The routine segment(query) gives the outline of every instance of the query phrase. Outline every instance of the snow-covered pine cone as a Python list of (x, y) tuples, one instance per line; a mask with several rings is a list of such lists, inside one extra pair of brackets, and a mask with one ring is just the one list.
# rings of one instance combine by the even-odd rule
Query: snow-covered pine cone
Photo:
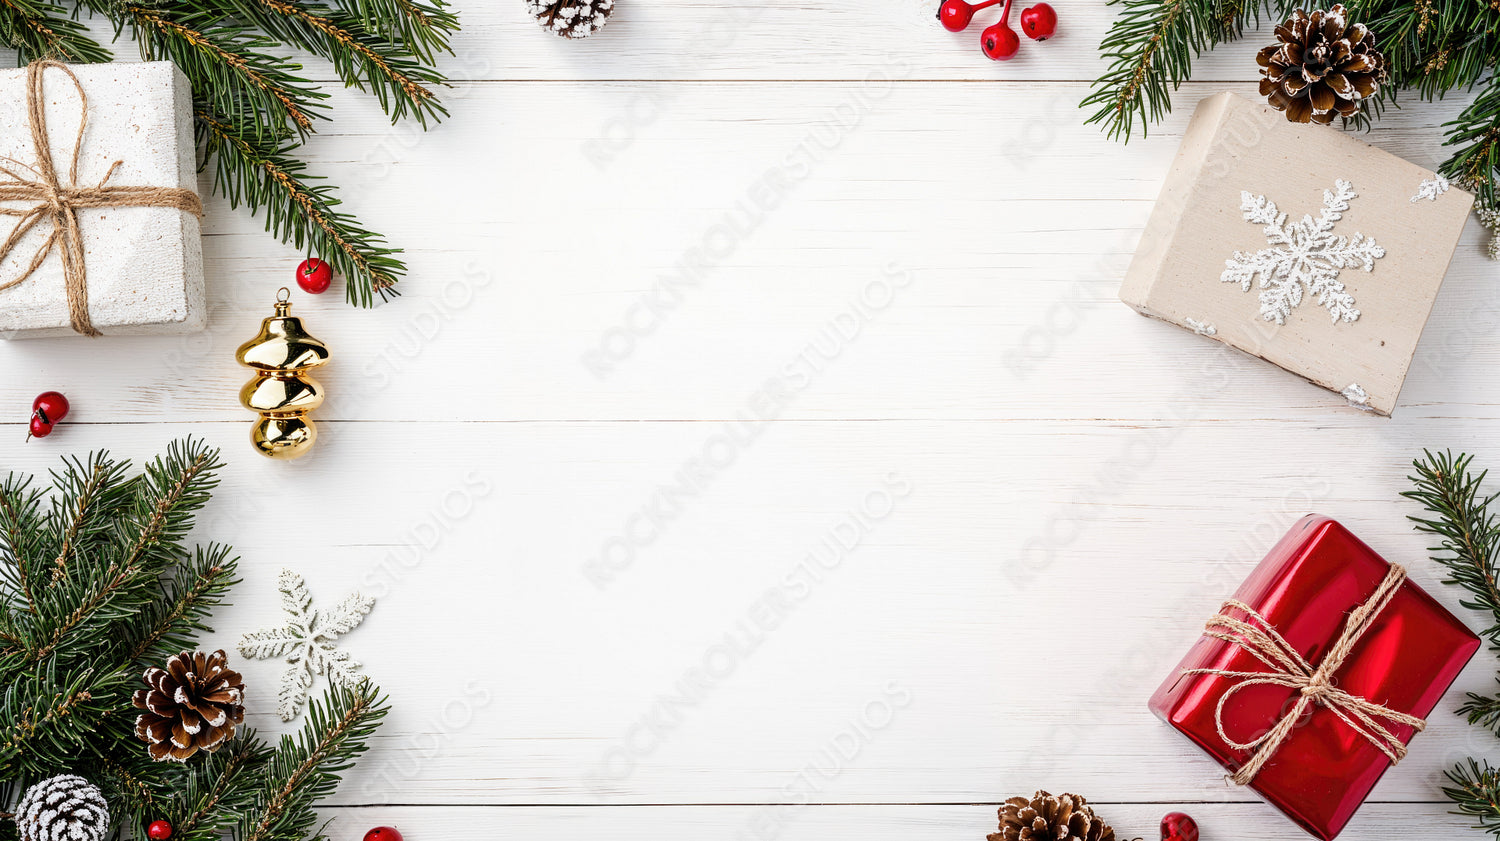
[(149, 756), (156, 760), (185, 761), (200, 750), (211, 752), (219, 748), (244, 720), (243, 696), (244, 688), (240, 674), (228, 668), (225, 651), (219, 650), (212, 653), (184, 652), (170, 659), (165, 668), (148, 668), (143, 678), (149, 688), (137, 691), (133, 699), (134, 706), (144, 711), (137, 716), (135, 735), (147, 744)]
[(1281, 25), (1275, 28), (1277, 43), (1262, 49), (1256, 57), (1262, 73), (1260, 92), (1274, 109), (1285, 112), (1287, 119), (1294, 122), (1328, 124), (1337, 116), (1352, 118), (1360, 109), (1361, 103), (1377, 93), (1386, 73), (1387, 60), (1376, 48), (1374, 34), (1362, 24), (1348, 24), (1345, 6), (1336, 4), (1326, 11), (1318, 10), (1308, 13), (1299, 9)]
[(82, 777), (71, 775), (59, 775), (38, 782), (26, 791), (16, 808), (14, 817), (21, 841), (101, 841), (109, 827), (108, 807), (101, 791)]
[(604, 27), (613, 9), (614, 0), (526, 0), (528, 10), (537, 20), (539, 24), (560, 36), (574, 39), (587, 37)]
[(1115, 841), (1114, 831), (1093, 812), (1082, 795), (1067, 794), (1055, 796), (1043, 791), (1037, 791), (1031, 798), (1017, 797), (1008, 800), (999, 808), (999, 832), (987, 835), (987, 841)]

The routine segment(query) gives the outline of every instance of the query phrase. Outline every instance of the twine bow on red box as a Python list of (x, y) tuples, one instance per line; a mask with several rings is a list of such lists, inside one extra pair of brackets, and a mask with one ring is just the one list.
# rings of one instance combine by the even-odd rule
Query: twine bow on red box
[[(1422, 731), (1426, 721), (1351, 694), (1335, 686), (1331, 679), (1406, 579), (1405, 569), (1393, 563), (1384, 579), (1371, 596), (1348, 615), (1343, 630), (1321, 662), (1314, 668), (1255, 608), (1231, 598), (1206, 625), (1205, 635), (1228, 643), (1247, 652), (1267, 666), (1271, 671), (1238, 671), (1209, 668), (1182, 669), (1181, 674), (1215, 675), (1239, 681), (1220, 696), (1214, 717), (1218, 735), (1232, 749), (1251, 752), (1250, 759), (1230, 777), (1238, 785), (1247, 785), (1276, 753), (1311, 704), (1321, 704), (1386, 755), (1393, 765), (1406, 755), (1407, 746), (1376, 719), (1383, 719)], [(1255, 685), (1283, 686), (1300, 692), (1295, 703), (1266, 733), (1247, 742), (1238, 742), (1227, 734), (1224, 722), (1225, 703), (1240, 691)], [(1230, 609), (1245, 614), (1246, 621), (1229, 615)]]

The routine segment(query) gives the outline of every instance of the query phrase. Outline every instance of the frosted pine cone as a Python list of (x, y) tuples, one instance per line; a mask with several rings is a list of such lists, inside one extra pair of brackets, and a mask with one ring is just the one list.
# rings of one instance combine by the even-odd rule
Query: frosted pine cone
[(99, 841), (107, 832), (110, 820), (107, 804), (100, 790), (82, 777), (70, 775), (59, 775), (38, 782), (27, 790), (16, 808), (14, 818), (21, 841)]
[(144, 679), (150, 688), (137, 691), (133, 699), (134, 706), (141, 710), (135, 725), (136, 736), (147, 743), (149, 755), (156, 760), (185, 761), (199, 751), (215, 751), (233, 734), (244, 718), (243, 697), (244, 686), (240, 674), (227, 668), (226, 652), (219, 650), (210, 654), (185, 652), (170, 658), (165, 669), (152, 667), (145, 672)]
[(987, 835), (987, 841), (1115, 841), (1114, 830), (1097, 817), (1082, 796), (1070, 794), (1054, 796), (1044, 791), (1037, 791), (1032, 798), (1017, 797), (1009, 799), (999, 808), (999, 832)]
[(614, 0), (526, 0), (528, 10), (542, 26), (560, 36), (573, 39), (586, 37), (598, 31), (606, 24), (613, 9)]
[(1326, 11), (1316, 10), (1309, 14), (1300, 10), (1275, 29), (1277, 43), (1262, 49), (1256, 57), (1261, 69), (1260, 93), (1267, 97), (1271, 106), (1285, 113), (1289, 121), (1328, 124), (1335, 116), (1352, 117), (1359, 111), (1362, 102), (1376, 94), (1385, 75), (1387, 61), (1376, 48), (1374, 34), (1362, 24), (1348, 24), (1344, 6), (1337, 4)]

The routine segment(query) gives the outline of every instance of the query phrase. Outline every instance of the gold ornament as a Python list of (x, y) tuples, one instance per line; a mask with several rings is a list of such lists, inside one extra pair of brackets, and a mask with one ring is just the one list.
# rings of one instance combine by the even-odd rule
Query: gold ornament
[(316, 439), (316, 428), (306, 415), (324, 402), (323, 385), (306, 373), (309, 369), (327, 364), (330, 355), (326, 345), (306, 332), (300, 319), (290, 315), (289, 290), (283, 287), (278, 294), (274, 315), (264, 320), (259, 334), (237, 350), (237, 362), (257, 371), (255, 377), (243, 386), (239, 395), (242, 405), (262, 416), (251, 429), (251, 441), (257, 451), (273, 459), (288, 460), (307, 454)]

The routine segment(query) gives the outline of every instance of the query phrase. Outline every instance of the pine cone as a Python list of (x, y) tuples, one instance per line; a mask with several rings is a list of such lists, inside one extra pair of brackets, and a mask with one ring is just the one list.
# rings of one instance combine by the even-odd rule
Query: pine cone
[(1297, 9), (1293, 16), (1274, 30), (1279, 42), (1260, 51), (1256, 60), (1263, 69), (1260, 91), (1274, 108), (1285, 112), (1289, 121), (1328, 124), (1335, 115), (1350, 117), (1358, 111), (1363, 100), (1374, 95), (1384, 79), (1387, 60), (1375, 48), (1374, 35), (1362, 24), (1347, 25), (1344, 5), (1338, 4), (1325, 11), (1314, 11), (1309, 14)]
[(1096, 816), (1082, 796), (1071, 794), (1056, 796), (1039, 790), (1032, 798), (1017, 797), (1007, 800), (999, 810), (999, 832), (987, 835), (987, 841), (1115, 841), (1114, 830)]
[(110, 820), (107, 804), (100, 790), (80, 776), (59, 775), (41, 781), (27, 789), (16, 808), (14, 816), (20, 841), (98, 841), (106, 835)]
[(165, 668), (150, 668), (143, 677), (150, 688), (136, 691), (133, 701), (136, 708), (144, 710), (136, 719), (135, 735), (147, 743), (149, 755), (156, 760), (185, 761), (200, 750), (212, 752), (231, 736), (244, 719), (242, 678), (240, 674), (227, 668), (226, 652), (219, 650), (210, 654), (184, 652), (170, 659)]
[(606, 24), (613, 9), (614, 0), (526, 0), (528, 10), (542, 26), (560, 36), (572, 39), (584, 38), (598, 31)]

